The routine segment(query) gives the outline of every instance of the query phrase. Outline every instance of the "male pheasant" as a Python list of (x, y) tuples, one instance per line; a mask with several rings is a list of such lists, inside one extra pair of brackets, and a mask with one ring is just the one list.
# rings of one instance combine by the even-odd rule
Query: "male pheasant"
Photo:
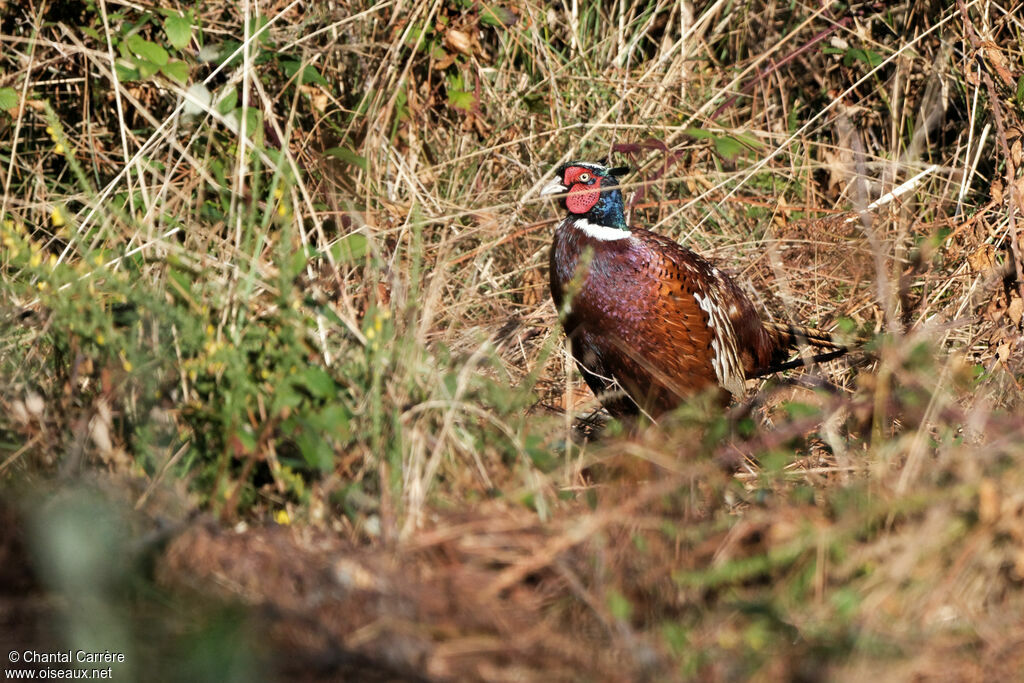
[(742, 289), (712, 263), (666, 237), (626, 224), (617, 177), (629, 172), (627, 168), (610, 168), (596, 163), (572, 162), (557, 168), (557, 176), (540, 194), (558, 194), (568, 214), (555, 231), (550, 257), (550, 286), (575, 358), (588, 385), (612, 415), (634, 414), (641, 409), (653, 417), (672, 409), (694, 394), (717, 387), (723, 400), (743, 394), (746, 379), (769, 373), (799, 342), (834, 350), (829, 359), (845, 351), (826, 334), (813, 329), (763, 321)]

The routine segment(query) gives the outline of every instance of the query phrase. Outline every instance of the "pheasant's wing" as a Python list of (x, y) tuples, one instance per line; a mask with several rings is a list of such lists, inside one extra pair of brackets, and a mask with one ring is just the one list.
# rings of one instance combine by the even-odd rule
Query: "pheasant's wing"
[(658, 347), (656, 365), (674, 370), (672, 374), (686, 381), (691, 377), (696, 385), (716, 383), (734, 395), (743, 395), (745, 383), (745, 368), (733, 316), (751, 306), (740, 290), (709, 262), (667, 238), (645, 230), (633, 229), (633, 236), (650, 247), (652, 275), (660, 291), (652, 294), (658, 308), (651, 325), (651, 338), (657, 340)]

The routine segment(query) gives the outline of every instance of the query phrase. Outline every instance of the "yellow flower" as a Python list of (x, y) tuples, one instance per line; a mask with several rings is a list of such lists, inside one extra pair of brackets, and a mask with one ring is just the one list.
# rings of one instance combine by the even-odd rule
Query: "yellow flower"
[(66, 221), (64, 215), (59, 207), (54, 207), (51, 214), (51, 222), (54, 227), (59, 227), (65, 225)]
[(280, 199), (283, 197), (284, 193), (283, 188), (279, 187), (274, 190), (273, 195), (275, 199)]
[(33, 250), (30, 259), (29, 263), (30, 267), (35, 268), (41, 264), (42, 260), (42, 255), (40, 251)]
[(57, 154), (61, 155), (63, 154), (65, 150), (64, 146), (61, 143), (57, 142), (54, 148), (54, 152)]
[(39, 291), (45, 291), (48, 287), (48, 283), (41, 281), (37, 283), (37, 287)]
[(274, 517), (275, 522), (280, 525), (289, 525), (291, 521), (288, 513), (286, 509), (282, 509), (275, 512)]
[(102, 332), (97, 332), (96, 337), (96, 342), (100, 345), (104, 345), (105, 343), (105, 338)]

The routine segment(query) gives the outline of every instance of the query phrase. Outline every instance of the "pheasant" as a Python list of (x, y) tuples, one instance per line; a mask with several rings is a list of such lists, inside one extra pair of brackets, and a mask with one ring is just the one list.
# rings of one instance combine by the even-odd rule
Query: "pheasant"
[(629, 172), (626, 167), (610, 168), (596, 163), (572, 162), (557, 168), (557, 177), (542, 190), (541, 195), (558, 195), (568, 214), (555, 231), (550, 257), (550, 290), (584, 379), (611, 415), (620, 416), (644, 411), (653, 417), (668, 411), (698, 393), (716, 388), (723, 403), (744, 393), (745, 380), (773, 372), (800, 342), (833, 351), (815, 359), (830, 360), (846, 351), (826, 334), (814, 329), (764, 321), (738, 285), (711, 262), (662, 235), (627, 225), (617, 178)]

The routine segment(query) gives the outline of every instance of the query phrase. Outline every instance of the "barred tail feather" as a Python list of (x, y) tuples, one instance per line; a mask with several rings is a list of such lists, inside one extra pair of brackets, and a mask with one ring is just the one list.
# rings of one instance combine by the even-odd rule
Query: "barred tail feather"
[[(840, 357), (847, 353), (848, 349), (836, 341), (828, 333), (808, 327), (768, 321), (764, 321), (763, 326), (773, 344), (775, 351), (773, 359), (765, 366), (747, 372), (747, 378), (751, 379), (813, 363), (826, 362)], [(803, 346), (809, 346), (816, 350), (823, 350), (823, 352), (789, 361), (785, 361), (790, 349), (795, 349)]]
[(774, 363), (766, 367), (758, 368), (747, 374), (747, 379), (753, 379), (795, 368), (808, 366), (813, 363), (821, 363), (837, 359), (848, 353), (848, 349), (844, 347), (839, 347), (831, 351), (814, 355), (809, 358), (804, 358), (800, 357), (789, 361)]
[(846, 350), (843, 345), (835, 341), (829, 333), (809, 327), (769, 321), (763, 323), (765, 329), (776, 343), (776, 347), (780, 349), (796, 348), (805, 344), (817, 348), (840, 350)]

